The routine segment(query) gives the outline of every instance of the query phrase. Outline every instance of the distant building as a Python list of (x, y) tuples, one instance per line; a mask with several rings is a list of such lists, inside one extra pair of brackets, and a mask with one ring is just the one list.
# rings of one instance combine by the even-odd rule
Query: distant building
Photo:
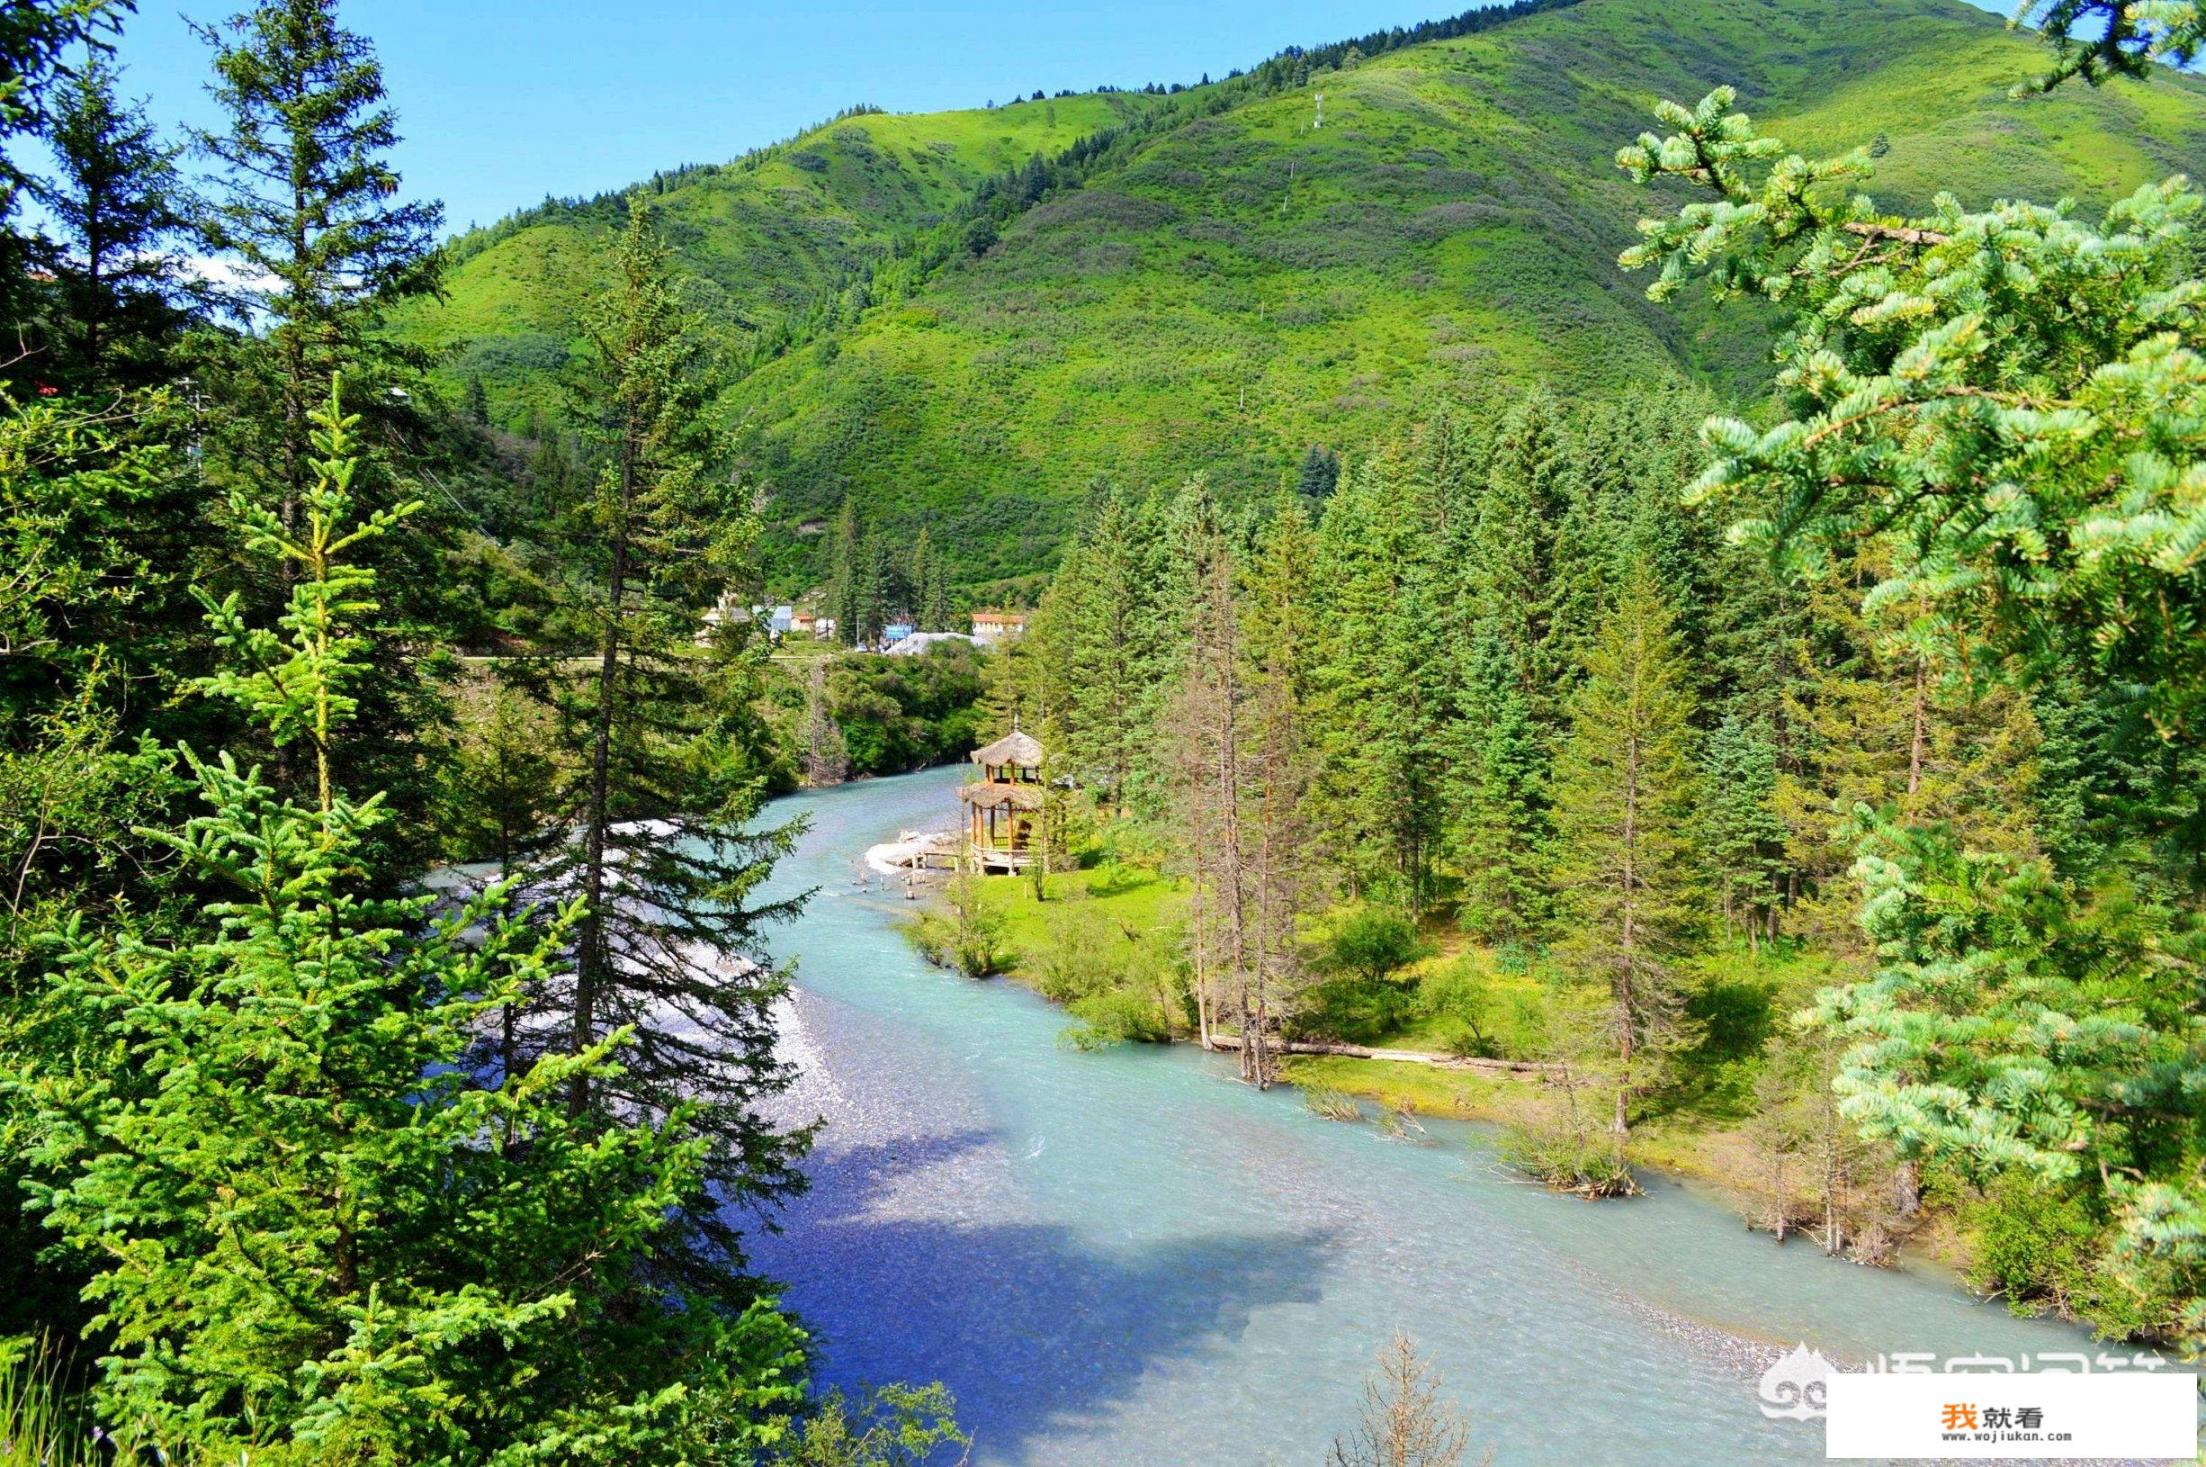
[(723, 593), (714, 605), (703, 614), (700, 627), (695, 637), (697, 646), (710, 646), (722, 626), (747, 622), (753, 619), (753, 612), (739, 603), (731, 593)]
[(833, 639), (838, 631), (838, 621), (834, 616), (820, 615), (814, 619), (812, 626), (813, 634), (822, 639)]
[(815, 613), (800, 608), (796, 610), (792, 619), (791, 630), (801, 634), (814, 634), (818, 619)]
[(887, 656), (922, 656), (935, 646), (947, 643), (962, 643), (978, 645), (978, 637), (963, 633), (917, 631), (894, 642), (885, 649)]
[(973, 637), (984, 646), (1023, 634), (1027, 625), (1027, 612), (1012, 610), (982, 610), (973, 612), (971, 619)]
[(784, 604), (770, 608), (758, 608), (764, 615), (770, 631), (777, 637), (790, 631), (794, 625), (795, 612), (793, 606)]

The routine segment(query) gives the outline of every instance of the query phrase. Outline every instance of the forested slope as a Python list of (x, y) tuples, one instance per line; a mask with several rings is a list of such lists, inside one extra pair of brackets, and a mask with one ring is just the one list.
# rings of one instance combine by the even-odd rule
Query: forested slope
[[(1392, 50), (1272, 91), (1239, 82), (1172, 95), (1092, 94), (973, 113), (847, 119), (756, 162), (657, 186), (686, 264), (710, 281), (711, 303), (755, 367), (733, 392), (751, 476), (771, 486), (784, 582), (811, 579), (808, 533), (849, 495), (868, 518), (908, 533), (928, 523), (968, 583), (1022, 575), (1049, 564), (1091, 481), (1167, 482), (1200, 468), (1230, 497), (1276, 486), (1313, 442), (1358, 450), (1390, 435), (1436, 400), (1544, 378), (1572, 396), (1683, 376), (1740, 397), (1766, 381), (1767, 337), (1751, 313), (1657, 309), (1614, 266), (1646, 204), (1612, 165), (1654, 96), (1690, 98), (1728, 82), (1756, 116), (1809, 150), (1872, 149), (1879, 201), (1911, 209), (1945, 186), (1980, 204), (2007, 195), (2101, 204), (2141, 182), (2206, 162), (2206, 93), (2180, 79), (2011, 101), (2007, 91), (2037, 60), (2032, 42), (1958, 0), (1579, 0), (1459, 38)], [(462, 264), (449, 303), (416, 317), (409, 329), (455, 348), (453, 375), (481, 372), (500, 413), (559, 356), (596, 217), (588, 210), (513, 233)], [(1148, 108), (1148, 134), (1080, 166), (1057, 168), (1031, 204), (1011, 180), (986, 206), (993, 236), (887, 288), (820, 295), (857, 262), (892, 259), (982, 179)]]

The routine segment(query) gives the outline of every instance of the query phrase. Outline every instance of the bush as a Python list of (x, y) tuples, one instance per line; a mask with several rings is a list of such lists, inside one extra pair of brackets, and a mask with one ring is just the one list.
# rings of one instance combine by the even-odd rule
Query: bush
[(1640, 1189), (1617, 1140), (1611, 1136), (1579, 1132), (1560, 1126), (1526, 1125), (1513, 1128), (1503, 1140), (1503, 1156), (1514, 1166), (1553, 1189), (1590, 1199), (1637, 1195)]
[(2168, 1298), (2114, 1279), (2106, 1252), (2110, 1230), (2080, 1193), (2018, 1176), (1996, 1180), (1963, 1208), (1963, 1223), (1974, 1236), (1973, 1258), (1967, 1275), (1973, 1286), (2005, 1294), (2010, 1312), (2024, 1316), (2053, 1311), (2065, 1316), (2088, 1318), (2113, 1337), (2147, 1333), (2165, 1325), (2174, 1307)]
[(1357, 976), (1373, 983), (1383, 980), (1423, 956), (1424, 948), (1414, 922), (1405, 914), (1393, 909), (1366, 905), (1352, 909), (1336, 923), (1326, 944), (1325, 965), (1334, 972)]
[(937, 966), (950, 968), (972, 978), (983, 978), (1002, 972), (1010, 959), (1004, 945), (1004, 918), (986, 906), (975, 877), (961, 874), (948, 885), (942, 909), (922, 912), (907, 928), (907, 935), (923, 958)]
[(1094, 911), (1076, 904), (1061, 904), (1045, 939), (1034, 947), (1023, 965), (1039, 993), (1054, 1002), (1069, 1005), (1112, 988), (1121, 976), (1107, 955), (1109, 934), (1105, 919)]
[(1412, 985), (1394, 978), (1373, 979), (1357, 976), (1334, 979), (1315, 985), (1304, 993), (1300, 1010), (1285, 1025), (1291, 1038), (1315, 1037), (1358, 1043), (1373, 1043), (1401, 1030), (1412, 1015), (1414, 996)]
[(1169, 1017), (1159, 1006), (1154, 996), (1131, 987), (1090, 994), (1068, 1005), (1075, 1024), (1064, 1033), (1065, 1041), (1077, 1050), (1092, 1051), (1123, 1043), (1165, 1043), (1172, 1037)]
[(1459, 1059), (1499, 1057), (1499, 1049), (1494, 1040), (1469, 1021), (1452, 1017), (1444, 1020), (1437, 1032), (1438, 1043), (1442, 1051), (1451, 1057)]
[(957, 1455), (970, 1445), (970, 1437), (955, 1425), (953, 1397), (943, 1385), (935, 1383), (922, 1387), (886, 1385), (854, 1407), (839, 1390), (831, 1390), (802, 1421), (774, 1460), (786, 1467), (922, 1467), (946, 1454)]

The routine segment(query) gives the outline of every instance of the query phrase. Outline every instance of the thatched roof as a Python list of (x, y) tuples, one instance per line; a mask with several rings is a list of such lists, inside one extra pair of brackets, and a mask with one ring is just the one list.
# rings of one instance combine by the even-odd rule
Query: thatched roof
[(1043, 762), (1044, 754), (1042, 747), (1033, 737), (1016, 728), (1010, 734), (972, 753), (970, 757), (974, 764), (1037, 767)]
[(977, 783), (960, 786), (959, 799), (982, 808), (1007, 807), (1022, 810), (1037, 810), (1043, 807), (1046, 787), (1036, 784)]

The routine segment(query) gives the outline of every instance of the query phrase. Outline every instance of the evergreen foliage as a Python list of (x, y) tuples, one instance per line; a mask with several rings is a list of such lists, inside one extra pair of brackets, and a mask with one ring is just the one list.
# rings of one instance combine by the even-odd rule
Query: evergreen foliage
[(242, 496), (234, 507), (258, 554), (299, 567), (279, 630), (249, 624), (236, 597), (206, 603), (227, 663), (203, 684), (315, 763), (313, 798), (291, 801), (234, 761), (178, 750), (205, 811), (161, 839), (220, 892), (204, 934), (182, 939), (70, 919), (53, 933), (53, 970), (0, 1074), (9, 1106), (30, 1138), (33, 1207), (67, 1244), (91, 1257), (103, 1415), (128, 1436), (282, 1460), (673, 1460), (694, 1431), (710, 1426), (738, 1449), (765, 1444), (799, 1399), (802, 1337), (768, 1307), (729, 1316), (666, 1298), (639, 1271), (679, 1199), (697, 1187), (704, 1148), (676, 1118), (662, 1126), (594, 1127), (569, 1112), (564, 1092), (584, 1077), (614, 1077), (625, 1033), (487, 1084), (464, 1062), (483, 1018), (548, 976), (574, 908), (539, 935), (495, 916), (499, 893), (434, 919), (427, 900), (357, 897), (362, 830), (388, 817), (379, 797), (356, 798), (333, 782), (331, 752), (349, 734), (359, 670), (346, 616), (374, 595), (374, 578), (348, 552), (396, 527), (407, 507), (356, 517), (350, 419), (335, 406), (317, 417), (316, 473), (294, 530)]
[[(1768, 543), (1810, 580), (1873, 555), (1859, 614), (1910, 654), (1908, 795), (1920, 795), (1931, 671), (2005, 694), (2000, 720), (2030, 739), (2029, 699), (2076, 700), (2079, 681), (2123, 710), (2089, 736), (2106, 788), (2135, 760), (2172, 772), (2196, 768), (2200, 746), (2206, 514), (2191, 491), (2198, 348), (2189, 305), (2202, 291), (2185, 244), (2201, 201), (2180, 178), (2143, 188), (2090, 225), (2069, 208), (2005, 202), (1974, 212), (1948, 194), (1926, 216), (1892, 217), (1849, 188), (1869, 167), (1864, 154), (1810, 161), (1757, 134), (1722, 87), (1692, 109), (1662, 104), (1669, 137), (1644, 136), (1617, 160), (1638, 179), (1679, 176), (1717, 197), (1644, 224), (1627, 266), (1660, 266), (1659, 296), (1705, 274), (1721, 292), (1779, 298), (1795, 312), (1772, 426), (1717, 417), (1704, 430), (1716, 455), (1692, 493), (1741, 507), (1743, 535)], [(2206, 1251), (2198, 1246), (2202, 1003), (2195, 779), (2170, 796), (2108, 802), (2101, 863), (2067, 879), (2026, 841), (1988, 848), (1920, 807), (1857, 808), (1863, 926), (1878, 953), (1874, 976), (1824, 993), (1818, 1015), (1851, 1041), (1836, 1083), (1848, 1119), (1900, 1151), (1980, 1178), (2021, 1175), (2053, 1187), (2079, 1187), (2108, 1220), (2092, 1262), (2128, 1295), (2120, 1327), (2147, 1327), (2193, 1345), (2206, 1337)]]
[(1614, 1130), (1625, 1132), (1631, 1100), (1693, 1036), (1684, 1011), (1684, 989), (1672, 964), (1698, 921), (1693, 816), (1697, 801), (1692, 696), (1667, 606), (1651, 577), (1643, 571), (1631, 577), (1587, 660), (1585, 681), (1571, 702), (1572, 733), (1557, 759), (1553, 796), (1557, 840), (1554, 879), (1564, 911), (1557, 951), (1566, 963), (1606, 984), (1617, 1066)]
[(175, 166), (176, 149), (161, 143), (142, 109), (117, 97), (118, 73), (104, 57), (95, 55), (59, 88), (48, 133), (55, 159), (55, 177), (33, 183), (33, 192), (60, 230), (60, 248), (48, 252), (57, 316), (51, 359), (40, 364), (40, 373), (79, 392), (117, 386), (142, 388), (167, 379), (163, 357), (188, 316), (175, 247), (190, 209)]
[(676, 1200), (684, 1224), (658, 1260), (684, 1288), (740, 1299), (747, 1293), (732, 1206), (757, 1206), (799, 1184), (792, 1166), (804, 1137), (775, 1131), (758, 1112), (791, 1078), (773, 1046), (772, 1008), (785, 986), (762, 945), (765, 925), (795, 910), (791, 901), (759, 902), (756, 891), (796, 831), (756, 824), (773, 757), (758, 713), (763, 650), (752, 622), (723, 622), (707, 655), (696, 655), (692, 608), (713, 584), (749, 587), (747, 508), (711, 469), (718, 447), (703, 408), (711, 380), (710, 349), (680, 297), (648, 208), (638, 200), (619, 246), (620, 283), (592, 313), (592, 357), (575, 379), (576, 409), (599, 463), (596, 493), (577, 518), (567, 555), (596, 646), (588, 674), (572, 677), (555, 661), (533, 673), (575, 756), (561, 783), (542, 847), (525, 868), (532, 891), (580, 899), (571, 972), (527, 994), (519, 1020), (525, 1066), (591, 1051), (613, 1032), (635, 1035), (618, 1075), (578, 1074), (569, 1092), (573, 1109), (609, 1125), (627, 1116), (682, 1117), (710, 1141), (702, 1172), (710, 1187)]

